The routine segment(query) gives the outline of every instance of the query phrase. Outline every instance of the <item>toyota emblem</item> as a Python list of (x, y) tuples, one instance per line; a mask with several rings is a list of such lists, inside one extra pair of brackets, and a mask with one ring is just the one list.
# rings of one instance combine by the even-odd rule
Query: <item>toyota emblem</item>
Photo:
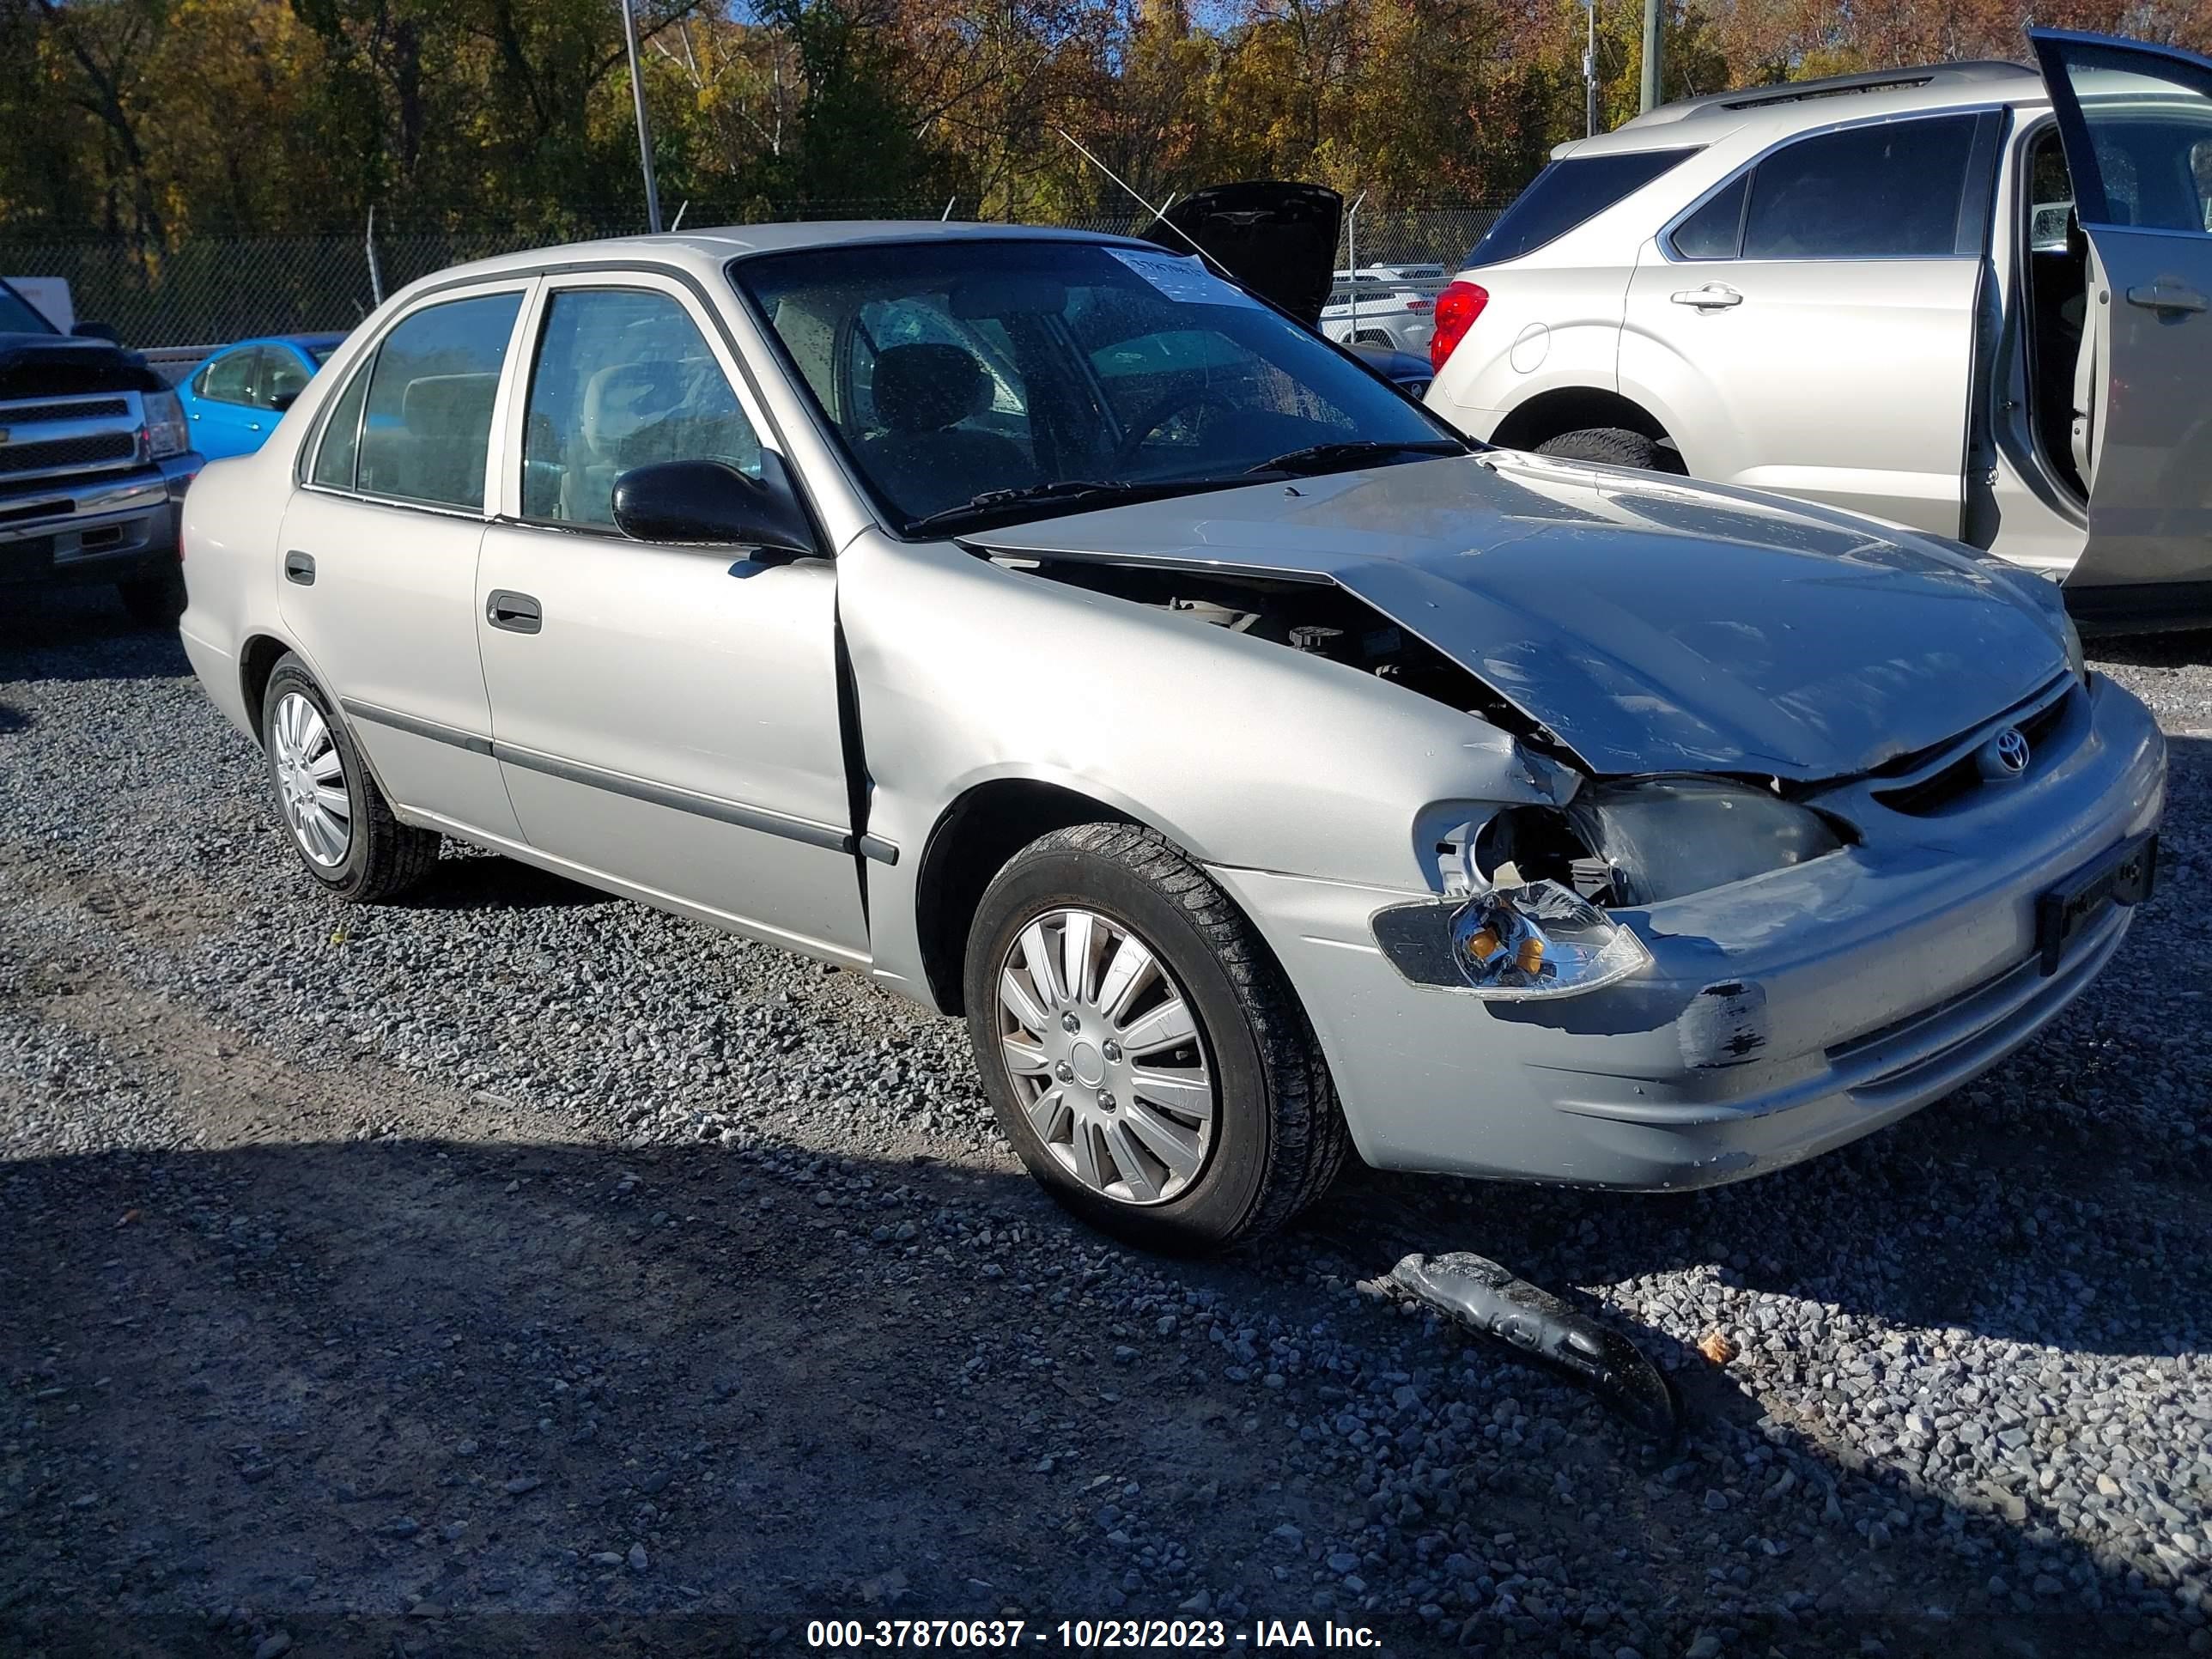
[(1979, 769), (1986, 780), (2008, 781), (2017, 779), (2026, 772), (2031, 760), (2031, 749), (2026, 736), (2015, 726), (2008, 726), (1999, 731), (1984, 745), (1979, 754)]

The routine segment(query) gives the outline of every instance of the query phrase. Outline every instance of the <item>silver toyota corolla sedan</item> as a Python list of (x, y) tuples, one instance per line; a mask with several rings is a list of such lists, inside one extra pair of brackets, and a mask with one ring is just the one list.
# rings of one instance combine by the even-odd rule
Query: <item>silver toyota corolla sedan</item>
[(1889, 1124), (1992, 1065), (2081, 993), (2118, 949), (2152, 878), (2166, 756), (2147, 711), (2085, 666), (2053, 586), (1948, 542), (1754, 494), (1474, 445), (1285, 314), (1159, 246), (1097, 235), (927, 223), (753, 228), (563, 248), (461, 267), (409, 287), (358, 329), (255, 455), (210, 465), (186, 501), (185, 644), (210, 697), (264, 748), (277, 803), (307, 872), (339, 899), (389, 899), (424, 872), (444, 835), (848, 968), (968, 1024), (1003, 1130), (1038, 1180), (1097, 1225), (1157, 1248), (1212, 1248), (1279, 1226), (1324, 1188), (1349, 1146), (1382, 1167), (1626, 1188), (1695, 1188), (1784, 1166)]

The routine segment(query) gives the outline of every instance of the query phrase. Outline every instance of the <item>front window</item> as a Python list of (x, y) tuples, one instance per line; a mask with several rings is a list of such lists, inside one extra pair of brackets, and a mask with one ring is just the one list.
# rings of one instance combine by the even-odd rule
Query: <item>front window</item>
[[(761, 310), (872, 492), (906, 529), (931, 518), (1009, 519), (1100, 504), (1110, 494), (1159, 495), (1243, 484), (1332, 465), (1377, 464), (1467, 447), (1417, 406), (1297, 324), (1213, 276), (1196, 258), (1139, 247), (1070, 240), (974, 239), (939, 244), (855, 245), (746, 258), (732, 267), (734, 278)], [(1027, 490), (1021, 502), (987, 498)]]

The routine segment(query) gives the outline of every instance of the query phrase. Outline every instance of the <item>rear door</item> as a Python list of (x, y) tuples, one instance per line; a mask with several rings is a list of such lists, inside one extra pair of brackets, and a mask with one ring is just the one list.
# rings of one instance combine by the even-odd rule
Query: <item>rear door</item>
[(432, 295), (394, 322), (329, 406), (283, 521), (281, 615), (325, 691), (337, 697), (386, 791), (397, 804), (495, 838), (520, 838), (492, 750), (490, 710), (477, 638), (477, 570), (484, 532), (490, 438), (501, 415), (504, 370), (534, 278), (519, 277)]
[(2159, 585), (2212, 582), (2212, 62), (2186, 52), (2056, 31), (2030, 30), (2053, 102), (2083, 229), (2094, 251), (2083, 351), (2088, 368), (2077, 394), (2077, 453), (2086, 459), (2090, 505), (2088, 544), (2068, 580), (2069, 589), (2137, 588), (2120, 601), (2128, 608), (2156, 607)]
[(1955, 113), (1851, 125), (1791, 139), (1724, 182), (1644, 246), (1630, 286), (1619, 362), (1621, 392), (1654, 404), (1697, 477), (1780, 491), (1954, 537), (1961, 527), (1975, 308), (1990, 220), (1997, 116)]
[(246, 345), (215, 356), (190, 380), (189, 427), (192, 447), (210, 460), (253, 452), (263, 440), (264, 411), (253, 406), (262, 355), (260, 347)]

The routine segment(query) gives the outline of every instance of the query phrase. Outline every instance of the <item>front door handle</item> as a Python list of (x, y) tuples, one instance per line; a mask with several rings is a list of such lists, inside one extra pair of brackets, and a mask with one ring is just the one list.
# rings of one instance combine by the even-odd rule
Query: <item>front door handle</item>
[(303, 551), (293, 550), (287, 552), (284, 561), (284, 573), (287, 579), (298, 585), (307, 586), (314, 584), (316, 577), (316, 562), (312, 556)]
[(533, 635), (541, 631), (543, 618), (540, 603), (532, 596), (508, 590), (494, 590), (489, 596), (486, 610), (487, 619), (493, 627), (518, 633)]
[(1740, 292), (1723, 283), (1709, 283), (1696, 289), (1674, 292), (1670, 297), (1672, 302), (1703, 309), (1725, 308), (1740, 305), (1744, 298)]
[(2185, 287), (2158, 282), (2127, 289), (2125, 296), (2130, 304), (2161, 313), (2203, 313), (2209, 308), (2206, 295)]

